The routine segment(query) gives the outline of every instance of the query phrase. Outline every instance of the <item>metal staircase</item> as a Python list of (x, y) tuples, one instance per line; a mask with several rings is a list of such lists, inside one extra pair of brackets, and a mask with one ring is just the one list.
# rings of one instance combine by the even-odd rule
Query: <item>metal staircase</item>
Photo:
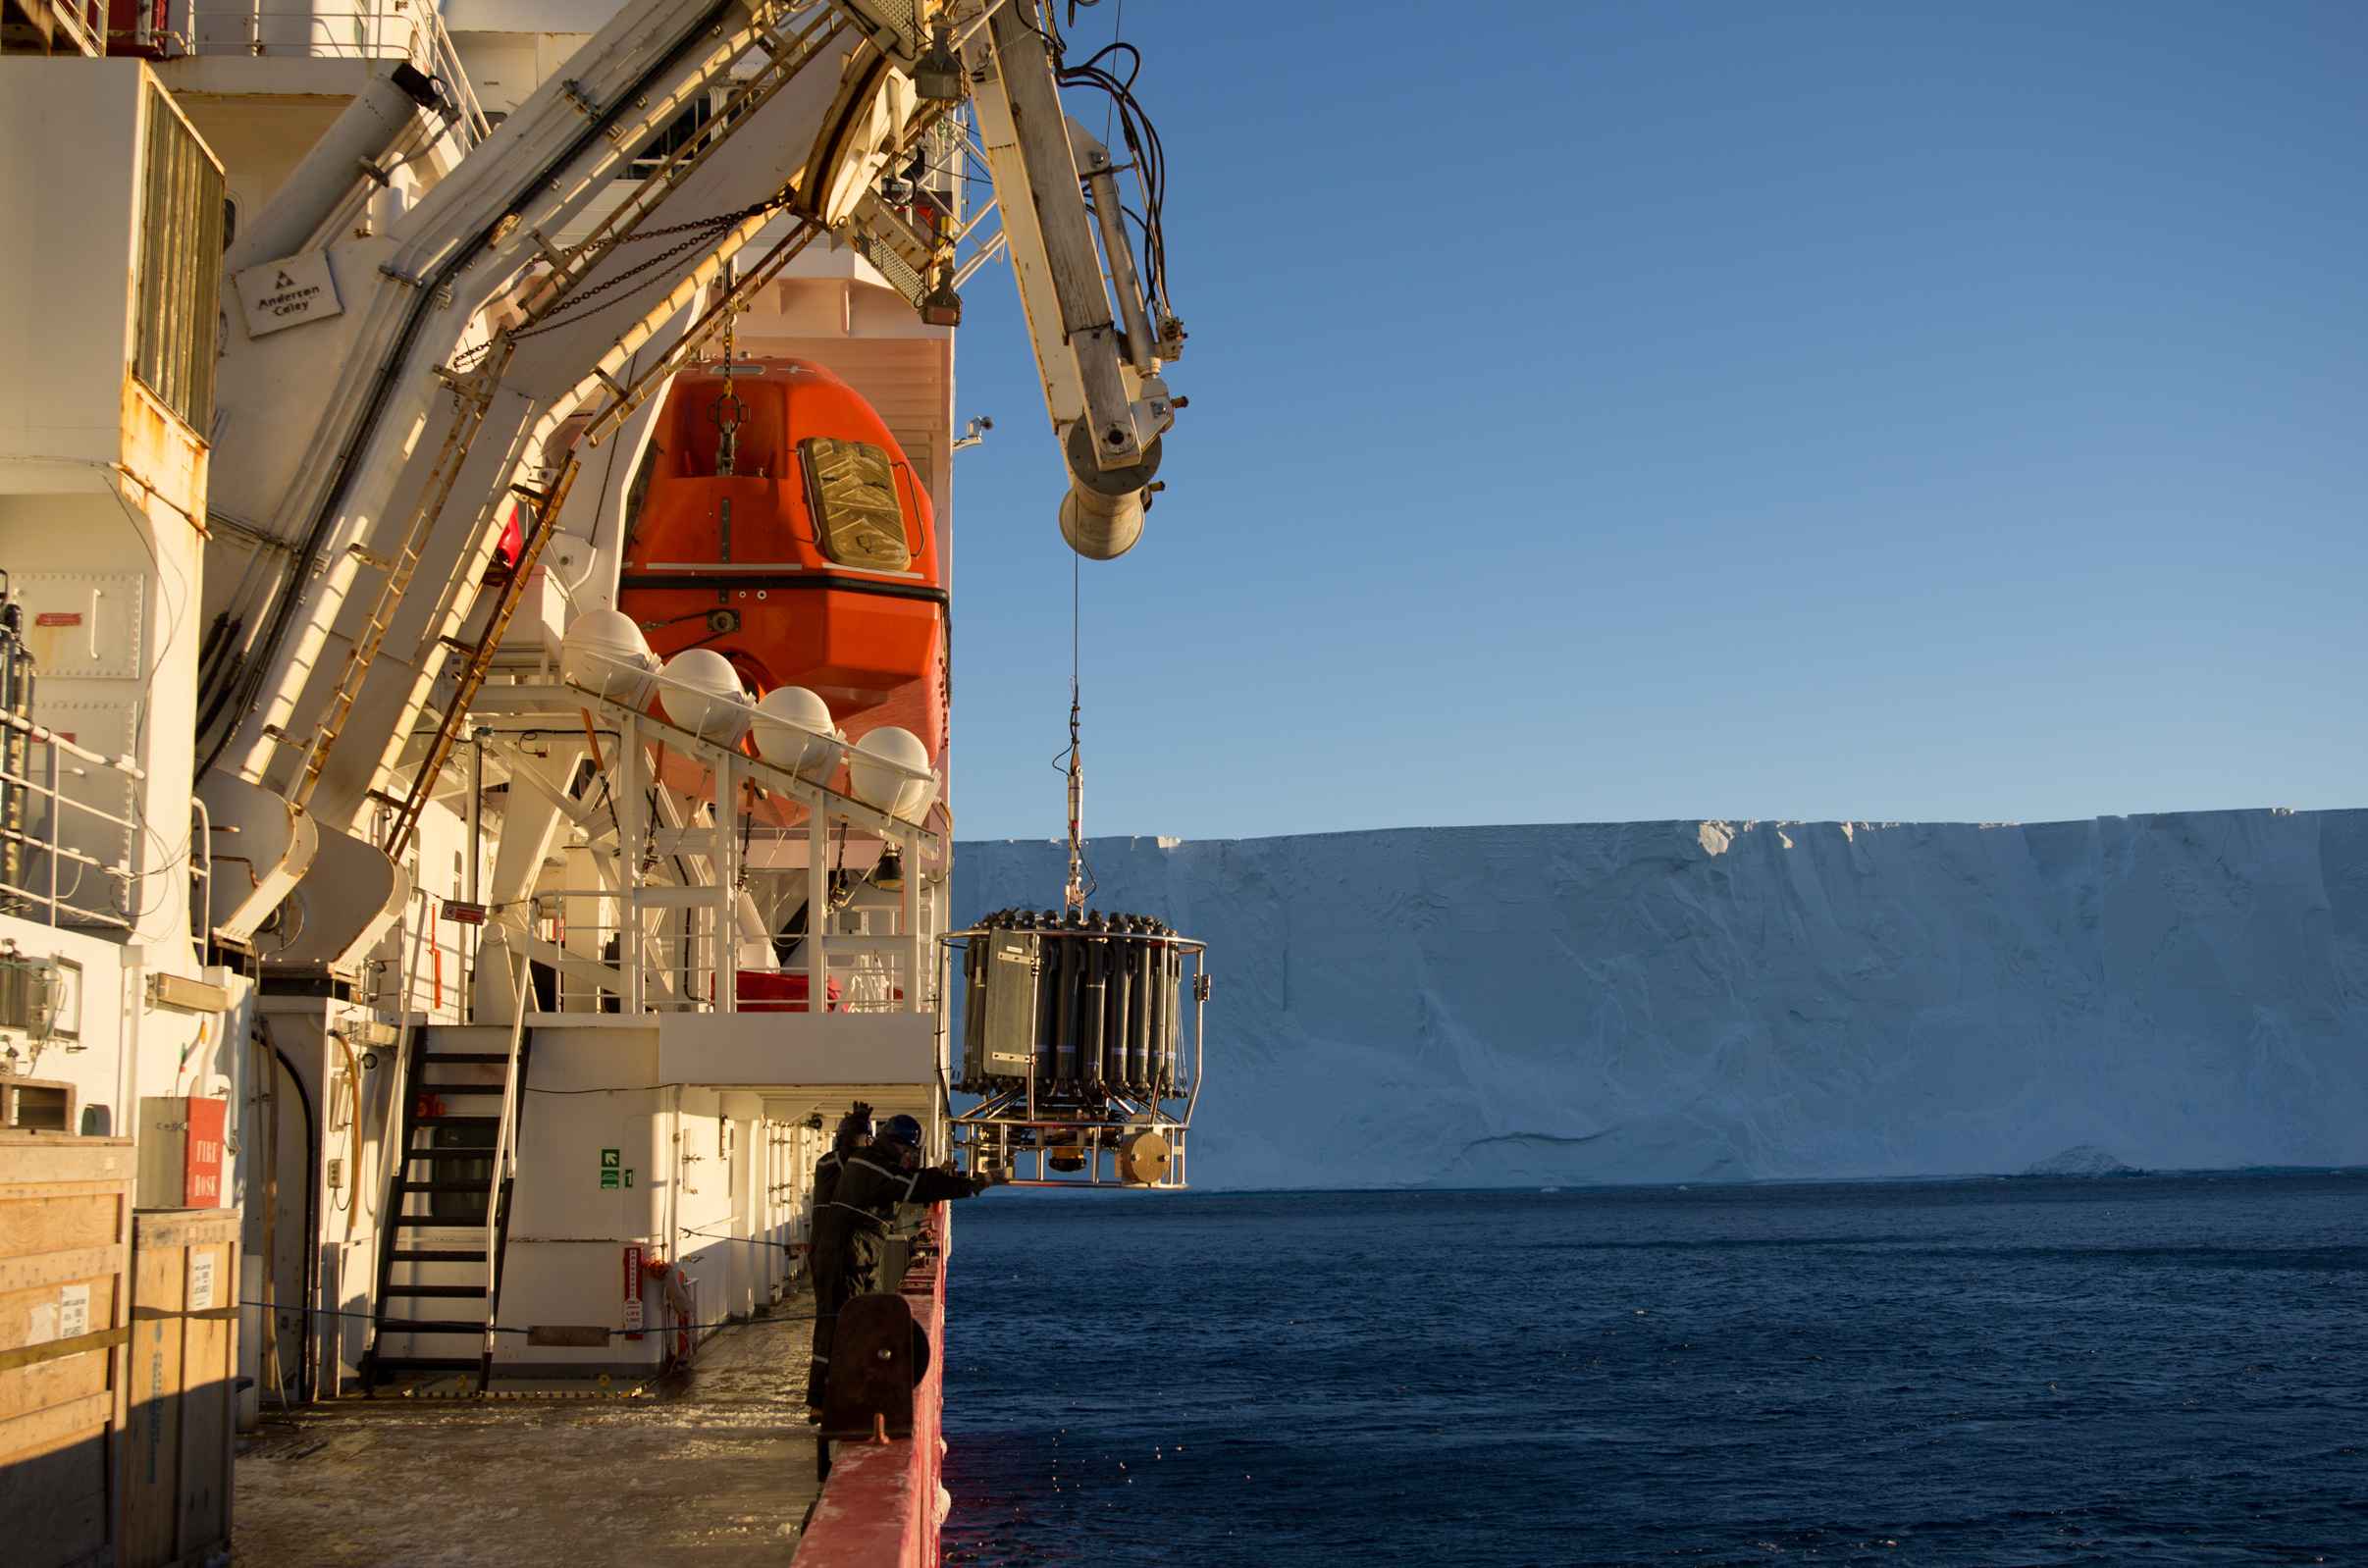
[[(465, 1038), (475, 1030), (413, 1028), (401, 1136), (391, 1165), (390, 1190), (380, 1236), (372, 1341), (361, 1368), (362, 1390), (369, 1395), (391, 1376), (415, 1373), (475, 1375), (474, 1391), (484, 1392), (489, 1382), (515, 1167), (514, 1152), (531, 1031), (517, 1029), (506, 1051), (435, 1050), (438, 1036)], [(392, 1354), (389, 1343), (408, 1339), (409, 1353)]]

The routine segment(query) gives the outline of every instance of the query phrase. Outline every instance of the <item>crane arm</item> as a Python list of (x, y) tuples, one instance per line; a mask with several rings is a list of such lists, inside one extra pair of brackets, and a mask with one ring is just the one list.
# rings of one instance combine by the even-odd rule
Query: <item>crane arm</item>
[[(1122, 554), (1138, 538), (1166, 433), (1179, 406), (1162, 378), (1157, 340), (1126, 236), (1115, 168), (1106, 149), (1063, 113), (1051, 33), (1032, 0), (992, 0), (982, 26), (973, 29), (966, 52), (981, 144), (990, 171), (1049, 413), (1072, 485), (1060, 510), (1063, 533), (1079, 552), (1098, 559)], [(1165, 340), (1172, 358), (1183, 337), (1179, 325)]]
[[(253, 625), (258, 639), (240, 668), (252, 695), (228, 690), (215, 745), (222, 768), (296, 801), (334, 824), (365, 819), (423, 709), (478, 636), (491, 552), (514, 501), (539, 514), (557, 503), (556, 476), (535, 474), (549, 436), (570, 413), (616, 397), (620, 368), (709, 287), (731, 256), (783, 218), (814, 234), (846, 226), (880, 166), (921, 129), (910, 88), (858, 29), (827, 8), (644, 0), (624, 13), (396, 227), (395, 253), (361, 284), (369, 328), (355, 347), (379, 373), (312, 433), (303, 484), (274, 524), (291, 550)], [(698, 156), (659, 170), (584, 242), (561, 250), (549, 236), (608, 190), (641, 146), (755, 50), (770, 63), (741, 88)], [(257, 376), (227, 376), (232, 403)], [(248, 345), (258, 371), (276, 343)]]
[[(693, 334), (713, 322), (805, 243), (825, 233), (869, 255), (924, 315), (953, 310), (951, 236), (920, 233), (880, 197), (881, 179), (962, 96), (968, 76), (1051, 416), (1071, 478), (1060, 524), (1075, 549), (1098, 559), (1122, 553), (1137, 537), (1175, 407), (1159, 372), (1183, 332), (1131, 264), (1111, 156), (1061, 112), (1061, 73), (1037, 0), (921, 1), (910, 22), (880, 19), (876, 0), (634, 0), (382, 237), (337, 242), (328, 251), (348, 320), (341, 329), (234, 340), (223, 365), (218, 471), (279, 475), (240, 535), (254, 544), (213, 627), (202, 701), (201, 785), (289, 803), (335, 833), (368, 842), (384, 807), (397, 808), (385, 847), (398, 853), (451, 745), (575, 469), (547, 450), (562, 421), (587, 416), (595, 443), (658, 392)], [(553, 240), (606, 201), (638, 153), (702, 96), (731, 87), (695, 155), (673, 155), (576, 245)], [(506, 513), (521, 500), (531, 519), (526, 555), (508, 574), (488, 572)], [(754, 267), (735, 262), (762, 233), (782, 237)], [(260, 907), (222, 922), (235, 935), (269, 912)], [(292, 430), (285, 411), (309, 399), (308, 426)]]

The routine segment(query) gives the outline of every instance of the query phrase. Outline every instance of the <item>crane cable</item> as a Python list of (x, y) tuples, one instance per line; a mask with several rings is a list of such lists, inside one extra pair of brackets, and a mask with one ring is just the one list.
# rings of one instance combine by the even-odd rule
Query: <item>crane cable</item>
[(1085, 862), (1081, 823), (1082, 780), (1081, 776), (1079, 650), (1081, 645), (1081, 557), (1073, 558), (1073, 656), (1070, 742), (1066, 755), (1068, 840), (1068, 863), (1063, 900), (1068, 913), (1081, 916), (1085, 902), (1098, 884)]
[[(1096, 67), (1101, 58), (1119, 49), (1133, 50), (1115, 37), (1124, 21), (1122, 0), (1115, 11), (1114, 43), (1075, 72), (1063, 69), (1060, 59), (1066, 48), (1056, 29), (1046, 40), (1052, 46), (1058, 82), (1083, 81), (1101, 88), (1109, 95), (1111, 115), (1126, 111), (1126, 138), (1145, 192), (1145, 205), (1153, 220), (1146, 224), (1145, 260), (1147, 275), (1155, 280), (1164, 276), (1164, 251), (1154, 238), (1164, 168), (1145, 116), (1138, 131), (1136, 119), (1140, 114), (1130, 90), (1141, 57), (1124, 83)], [(1081, 825), (1082, 809), (1080, 651), (1081, 647), (1081, 556), (1073, 556), (1073, 598), (1072, 701), (1069, 724), (1069, 745), (1063, 766), (1067, 783), (1068, 862), (1064, 890), (1065, 913), (1081, 921), (1085, 904), (1099, 884), (1086, 862)], [(1093, 6), (1099, 0), (1070, 0), (1070, 25), (1075, 27), (1078, 5)], [(1145, 159), (1143, 143), (1147, 134), (1154, 156)]]

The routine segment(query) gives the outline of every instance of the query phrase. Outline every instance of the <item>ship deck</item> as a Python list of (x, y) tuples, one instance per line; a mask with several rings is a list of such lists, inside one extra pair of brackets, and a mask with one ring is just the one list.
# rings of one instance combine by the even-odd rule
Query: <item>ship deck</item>
[(802, 1289), (784, 1298), (773, 1316), (722, 1329), (701, 1347), (691, 1369), (632, 1390), (556, 1394), (559, 1384), (498, 1385), (495, 1398), (382, 1396), (298, 1407), (289, 1416), (267, 1408), (263, 1431), (245, 1441), (236, 1463), (235, 1552), (243, 1568), (297, 1568), (301, 1565), (497, 1564), (506, 1568), (603, 1568), (609, 1564), (787, 1564), (819, 1490), (803, 1391), (811, 1340), (811, 1297)]

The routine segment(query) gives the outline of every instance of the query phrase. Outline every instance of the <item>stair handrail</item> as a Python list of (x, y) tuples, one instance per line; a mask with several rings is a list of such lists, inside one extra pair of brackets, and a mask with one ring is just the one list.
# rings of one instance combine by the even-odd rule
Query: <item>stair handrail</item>
[(425, 51), (431, 63), (429, 74), (445, 85), (458, 111), (456, 137), (462, 155), (489, 137), (491, 126), (476, 96), (466, 71), (446, 28), (437, 3), (423, 6), (415, 25), (424, 35)]
[[(413, 1027), (409, 1006), (421, 944), (414, 939), (411, 961), (405, 969), (405, 992), (396, 1014), (401, 1019), (395, 1091), (390, 1098), (383, 1148), (390, 1152), (384, 1170), (385, 1203), (378, 1216), (371, 1331), (361, 1369), (364, 1396), (374, 1397), (378, 1380), (378, 1364), (385, 1335), (393, 1259), (390, 1254), (399, 1241), (399, 1220), (403, 1217), (420, 1057), (424, 1052), (431, 1014), (421, 1013), (419, 1025)], [(422, 887), (413, 892), (422, 902), (421, 931), (427, 928), (427, 891)]]
[(505, 1064), (502, 1105), (498, 1125), (486, 1215), (485, 1254), (487, 1270), (485, 1325), (481, 1354), (480, 1393), (490, 1380), (499, 1303), (500, 1262), (498, 1251), (509, 1184), (514, 1176), (513, 1122), (521, 1091), (517, 1065), (524, 1036), (524, 1021), (532, 985), (532, 959), (522, 954), (521, 978)]

